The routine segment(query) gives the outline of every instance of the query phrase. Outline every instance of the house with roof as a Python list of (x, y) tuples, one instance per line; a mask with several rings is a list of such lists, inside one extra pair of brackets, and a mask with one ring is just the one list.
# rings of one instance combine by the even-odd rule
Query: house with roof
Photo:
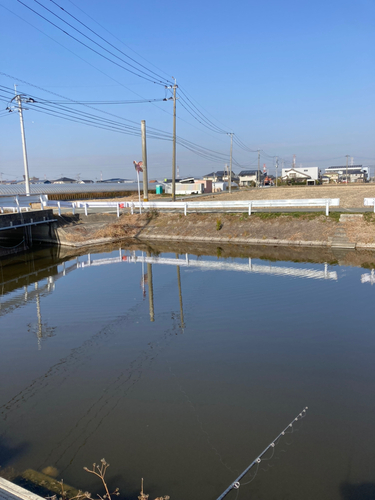
[(319, 181), (320, 174), (319, 167), (295, 167), (288, 169), (282, 169), (282, 175), (281, 179), (284, 181), (289, 181), (293, 179), (296, 183), (306, 181), (306, 184), (315, 184), (318, 179)]
[(325, 171), (325, 176), (329, 177), (330, 182), (342, 183), (353, 182), (359, 183), (363, 183), (368, 181), (368, 174), (367, 170), (360, 165), (352, 165), (348, 166), (334, 166), (328, 167)]
[(74, 179), (69, 178), (65, 177), (63, 177), (58, 179), (54, 181), (53, 180), (53, 184), (68, 184), (74, 183), (78, 182)]
[(242, 170), (238, 175), (239, 181), (239, 185), (242, 186), (250, 186), (257, 183), (258, 178), (258, 176), (260, 181), (262, 177), (263, 176), (261, 172), (257, 170)]
[(223, 181), (226, 174), (224, 171), (219, 171), (215, 172), (212, 172), (203, 176), (203, 180), (210, 180), (213, 182), (219, 182)]

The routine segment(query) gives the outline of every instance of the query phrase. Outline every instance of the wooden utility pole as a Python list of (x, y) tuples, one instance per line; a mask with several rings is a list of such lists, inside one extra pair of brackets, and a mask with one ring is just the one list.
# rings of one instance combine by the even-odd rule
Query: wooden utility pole
[(147, 156), (146, 133), (146, 124), (145, 120), (142, 120), (141, 123), (142, 146), (142, 150), (143, 172), (143, 200), (144, 202), (148, 202), (148, 183), (147, 160)]

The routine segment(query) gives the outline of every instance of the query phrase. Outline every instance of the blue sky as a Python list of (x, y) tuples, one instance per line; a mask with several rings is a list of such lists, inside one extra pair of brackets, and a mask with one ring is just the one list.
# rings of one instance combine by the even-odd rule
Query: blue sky
[[(285, 159), (287, 166), (295, 153), (297, 165), (325, 167), (344, 163), (346, 154), (354, 156), (354, 164), (375, 165), (375, 4), (373, 0), (316, 2), (278, 1), (192, 1), (172, 4), (146, 0), (142, 2), (70, 0), (21, 0), (0, 0), (2, 57), (0, 85), (11, 91), (15, 82), (20, 92), (50, 101), (62, 100), (50, 91), (73, 100), (104, 101), (165, 98), (165, 87), (144, 80), (105, 60), (63, 33), (27, 8), (33, 9), (62, 27), (63, 23), (41, 6), (45, 6), (121, 57), (126, 58), (69, 17), (69, 12), (123, 52), (164, 78), (176, 77), (181, 99), (177, 103), (177, 135), (197, 145), (219, 153), (221, 160), (209, 161), (177, 145), (177, 160), (181, 175), (200, 175), (223, 168), (229, 158), (230, 138), (224, 133), (217, 133), (200, 124), (183, 106), (193, 103), (200, 112), (224, 132), (235, 132), (233, 171), (257, 166), (257, 153), (250, 150), (263, 149), (261, 161), (273, 172), (275, 155)], [(37, 112), (29, 105), (24, 114), (30, 176), (53, 178), (64, 176), (85, 178), (134, 177), (132, 161), (141, 159), (141, 137), (94, 128)], [(140, 131), (140, 120), (145, 119), (147, 128), (172, 133), (172, 101), (153, 103), (92, 105), (97, 109), (117, 115), (111, 117), (83, 106), (69, 106), (74, 110), (89, 112), (122, 123), (125, 118)], [(23, 165), (18, 113), (4, 114), (0, 111), (0, 170), (5, 178), (22, 178)], [(147, 144), (150, 178), (171, 177), (172, 145), (170, 141), (150, 139)], [(5, 108), (8, 94), (4, 90), (0, 104)], [(65, 25), (65, 29), (80, 39), (85, 39)], [(90, 41), (84, 40), (87, 44), (108, 55)], [(237, 137), (249, 149), (238, 147)]]

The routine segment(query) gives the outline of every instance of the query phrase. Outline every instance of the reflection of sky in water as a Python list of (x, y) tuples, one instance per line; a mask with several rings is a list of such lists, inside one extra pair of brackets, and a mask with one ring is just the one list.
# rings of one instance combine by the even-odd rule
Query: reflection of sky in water
[(274, 262), (253, 259), (180, 256), (177, 269), (175, 253), (150, 256), (143, 252), (116, 251), (106, 254), (94, 254), (65, 262), (49, 262), (43, 272), (43, 260), (25, 265), (19, 274), (2, 269), (0, 323), (0, 465), (21, 470), (55, 465), (66, 482), (92, 491), (96, 484), (81, 469), (104, 456), (111, 464), (110, 472), (126, 496), (136, 497), (140, 477), (147, 477), (146, 488), (154, 497), (166, 494), (182, 499), (198, 491), (200, 496), (216, 498), (283, 428), (306, 404), (310, 408), (307, 416), (291, 434), (281, 440), (267, 466), (263, 463), (251, 485), (240, 487), (238, 499), (251, 495), (257, 498), (301, 498), (342, 499), (360, 484), (375, 484), (373, 418), (375, 407), (374, 347), (372, 289), (361, 283), (371, 283), (372, 270), (310, 263)]

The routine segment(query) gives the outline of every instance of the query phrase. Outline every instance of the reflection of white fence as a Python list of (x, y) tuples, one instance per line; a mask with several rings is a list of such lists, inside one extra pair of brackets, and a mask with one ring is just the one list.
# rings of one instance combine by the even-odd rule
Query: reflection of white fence
[(88, 256), (88, 261), (80, 263), (82, 268), (87, 267), (105, 265), (122, 262), (135, 263), (145, 263), (197, 268), (208, 271), (211, 270), (232, 271), (283, 276), (290, 276), (311, 279), (321, 279), (336, 280), (338, 279), (336, 271), (328, 271), (328, 264), (324, 264), (324, 270), (305, 269), (268, 265), (253, 264), (250, 258), (246, 264), (231, 262), (220, 262), (190, 259), (187, 253), (185, 259), (137, 256), (134, 254), (130, 256), (126, 255), (122, 255), (120, 250), (120, 256), (113, 258), (91, 260), (91, 256)]
[(371, 273), (362, 274), (361, 277), (361, 283), (370, 283), (371, 285), (375, 284), (375, 273), (373, 268), (371, 271)]
[(228, 211), (241, 209), (248, 212), (250, 216), (253, 210), (257, 208), (274, 208), (307, 207), (312, 208), (321, 207), (325, 207), (326, 215), (329, 216), (329, 207), (335, 206), (339, 206), (339, 199), (292, 199), (288, 200), (243, 200), (213, 201), (167, 202), (163, 201), (141, 202), (131, 202), (127, 201), (121, 202), (70, 202), (48, 201), (44, 206), (57, 207), (61, 216), (61, 207), (67, 207), (71, 208), (74, 214), (76, 208), (84, 208), (86, 216), (90, 208), (101, 208), (104, 210), (108, 208), (115, 209), (119, 217), (121, 208), (129, 208), (133, 214), (136, 208), (141, 212), (144, 210), (154, 210), (165, 209), (174, 210), (178, 209), (183, 210), (185, 215), (190, 211), (203, 210)]

